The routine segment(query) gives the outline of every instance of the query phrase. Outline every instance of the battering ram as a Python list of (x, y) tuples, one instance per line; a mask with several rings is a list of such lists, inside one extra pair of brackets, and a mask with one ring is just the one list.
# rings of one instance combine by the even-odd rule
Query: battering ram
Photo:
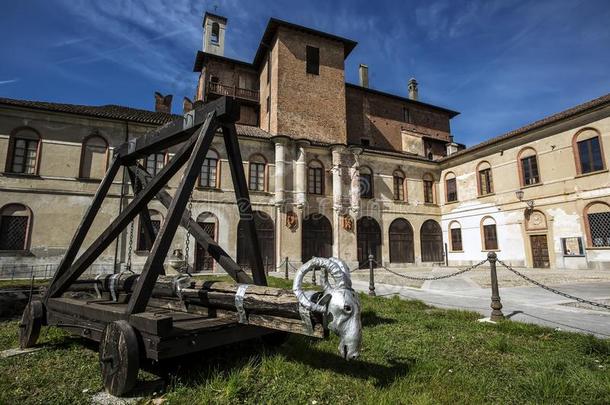
[[(337, 258), (322, 258), (314, 257), (298, 269), (293, 284), (293, 290), (301, 306), (310, 311), (323, 314), (328, 328), (340, 337), (339, 352), (346, 360), (354, 359), (359, 356), (362, 336), (361, 317), (361, 308), (358, 295), (352, 288), (351, 279), (349, 269), (345, 262)], [(322, 268), (327, 270), (335, 284), (330, 283), (328, 279), (324, 277), (324, 289), (320, 299), (314, 299), (317, 293), (309, 291), (303, 291), (302, 286), (304, 275), (317, 268)]]

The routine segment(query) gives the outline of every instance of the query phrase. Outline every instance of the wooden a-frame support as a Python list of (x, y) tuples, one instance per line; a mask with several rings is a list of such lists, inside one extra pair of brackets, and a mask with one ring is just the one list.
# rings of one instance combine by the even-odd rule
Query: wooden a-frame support
[[(163, 264), (179, 224), (190, 228), (195, 238), (235, 281), (244, 283), (252, 281), (219, 245), (211, 239), (185, 211), (186, 206), (203, 162), (218, 128), (221, 128), (228, 156), (240, 217), (246, 224), (247, 237), (253, 254), (249, 258), (254, 284), (267, 285), (245, 176), (234, 122), (239, 119), (239, 105), (233, 100), (223, 97), (185, 115), (184, 120), (176, 120), (142, 137), (131, 140), (119, 148), (67, 250), (45, 294), (44, 301), (60, 296), (90, 266), (137, 215), (141, 216), (147, 237), (152, 237), (153, 232), (146, 206), (156, 196), (169, 210), (155, 241), (127, 306), (125, 316), (145, 311), (154, 283), (163, 270)], [(81, 255), (77, 260), (77, 254), (119, 169), (122, 165), (127, 166), (135, 196), (128, 205)], [(142, 168), (135, 170), (138, 159), (156, 151), (163, 150), (183, 142), (181, 148), (157, 175), (151, 176)], [(185, 163), (186, 168), (173, 198), (163, 188)]]

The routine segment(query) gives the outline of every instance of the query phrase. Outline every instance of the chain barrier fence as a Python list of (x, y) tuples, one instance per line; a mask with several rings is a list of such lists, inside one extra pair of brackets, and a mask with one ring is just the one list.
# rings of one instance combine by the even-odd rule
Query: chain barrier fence
[(564, 297), (565, 298), (577, 301), (577, 302), (605, 309), (610, 311), (610, 306), (599, 302), (592, 301), (575, 296), (558, 290), (533, 279), (522, 273), (516, 270), (509, 265), (498, 259), (497, 261), (505, 268), (511, 272), (532, 284), (545, 290), (550, 292)]
[(479, 267), (488, 261), (488, 258), (479, 262), (468, 267), (449, 274), (429, 277), (425, 277), (411, 276), (401, 273), (397, 272), (374, 260), (373, 259), (373, 263), (377, 265), (378, 268), (381, 268), (392, 274), (405, 279), (421, 281), (434, 281), (439, 280), (446, 279), (460, 275), (475, 269)]

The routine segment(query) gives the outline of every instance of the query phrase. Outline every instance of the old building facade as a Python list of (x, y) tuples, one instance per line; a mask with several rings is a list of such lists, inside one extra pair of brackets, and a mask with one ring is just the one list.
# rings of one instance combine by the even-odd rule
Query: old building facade
[[(252, 63), (224, 57), (227, 18), (207, 13), (204, 18), (203, 50), (197, 53), (194, 70), (199, 74), (194, 102), (184, 99), (184, 111), (221, 96), (235, 97), (241, 103), (241, 117), (237, 128), (266, 269), (273, 270), (287, 258), (294, 267), (316, 254), (341, 256), (352, 266), (364, 265), (370, 253), (383, 266), (403, 267), (442, 263), (464, 265), (479, 261), (491, 250), (511, 264), (534, 267), (610, 268), (610, 179), (607, 168), (610, 133), (610, 94), (466, 149), (453, 141), (449, 125), (456, 112), (417, 100), (417, 82), (409, 81), (407, 98), (368, 88), (367, 67), (361, 64), (359, 85), (345, 83), (344, 61), (356, 45), (354, 41), (271, 18)], [(179, 116), (170, 114), (171, 96), (155, 95), (156, 112), (114, 106), (85, 106), (0, 99), (0, 227), (0, 265), (58, 263), (107, 167), (113, 148)], [(216, 139), (204, 162), (192, 199), (191, 215), (244, 267), (248, 254), (235, 204), (226, 153), (221, 138)], [(119, 270), (131, 262), (136, 269), (146, 259), (149, 245), (136, 220), (101, 257), (98, 264)], [(133, 197), (125, 176), (115, 182), (85, 247)], [(174, 239), (174, 249), (188, 250), (188, 260), (196, 271), (215, 270), (215, 265), (182, 229)], [(158, 171), (173, 155), (173, 149), (147, 157), (144, 163), (150, 173)], [(166, 209), (155, 200), (148, 206), (154, 226), (161, 225)], [(177, 178), (167, 184), (170, 194), (176, 186)]]

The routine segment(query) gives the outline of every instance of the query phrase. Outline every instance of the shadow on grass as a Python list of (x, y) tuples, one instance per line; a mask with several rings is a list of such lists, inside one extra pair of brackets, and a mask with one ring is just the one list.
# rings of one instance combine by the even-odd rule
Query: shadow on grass
[(362, 312), (361, 317), (363, 327), (370, 327), (385, 324), (391, 324), (396, 323), (396, 319), (381, 317), (374, 311), (369, 310)]

